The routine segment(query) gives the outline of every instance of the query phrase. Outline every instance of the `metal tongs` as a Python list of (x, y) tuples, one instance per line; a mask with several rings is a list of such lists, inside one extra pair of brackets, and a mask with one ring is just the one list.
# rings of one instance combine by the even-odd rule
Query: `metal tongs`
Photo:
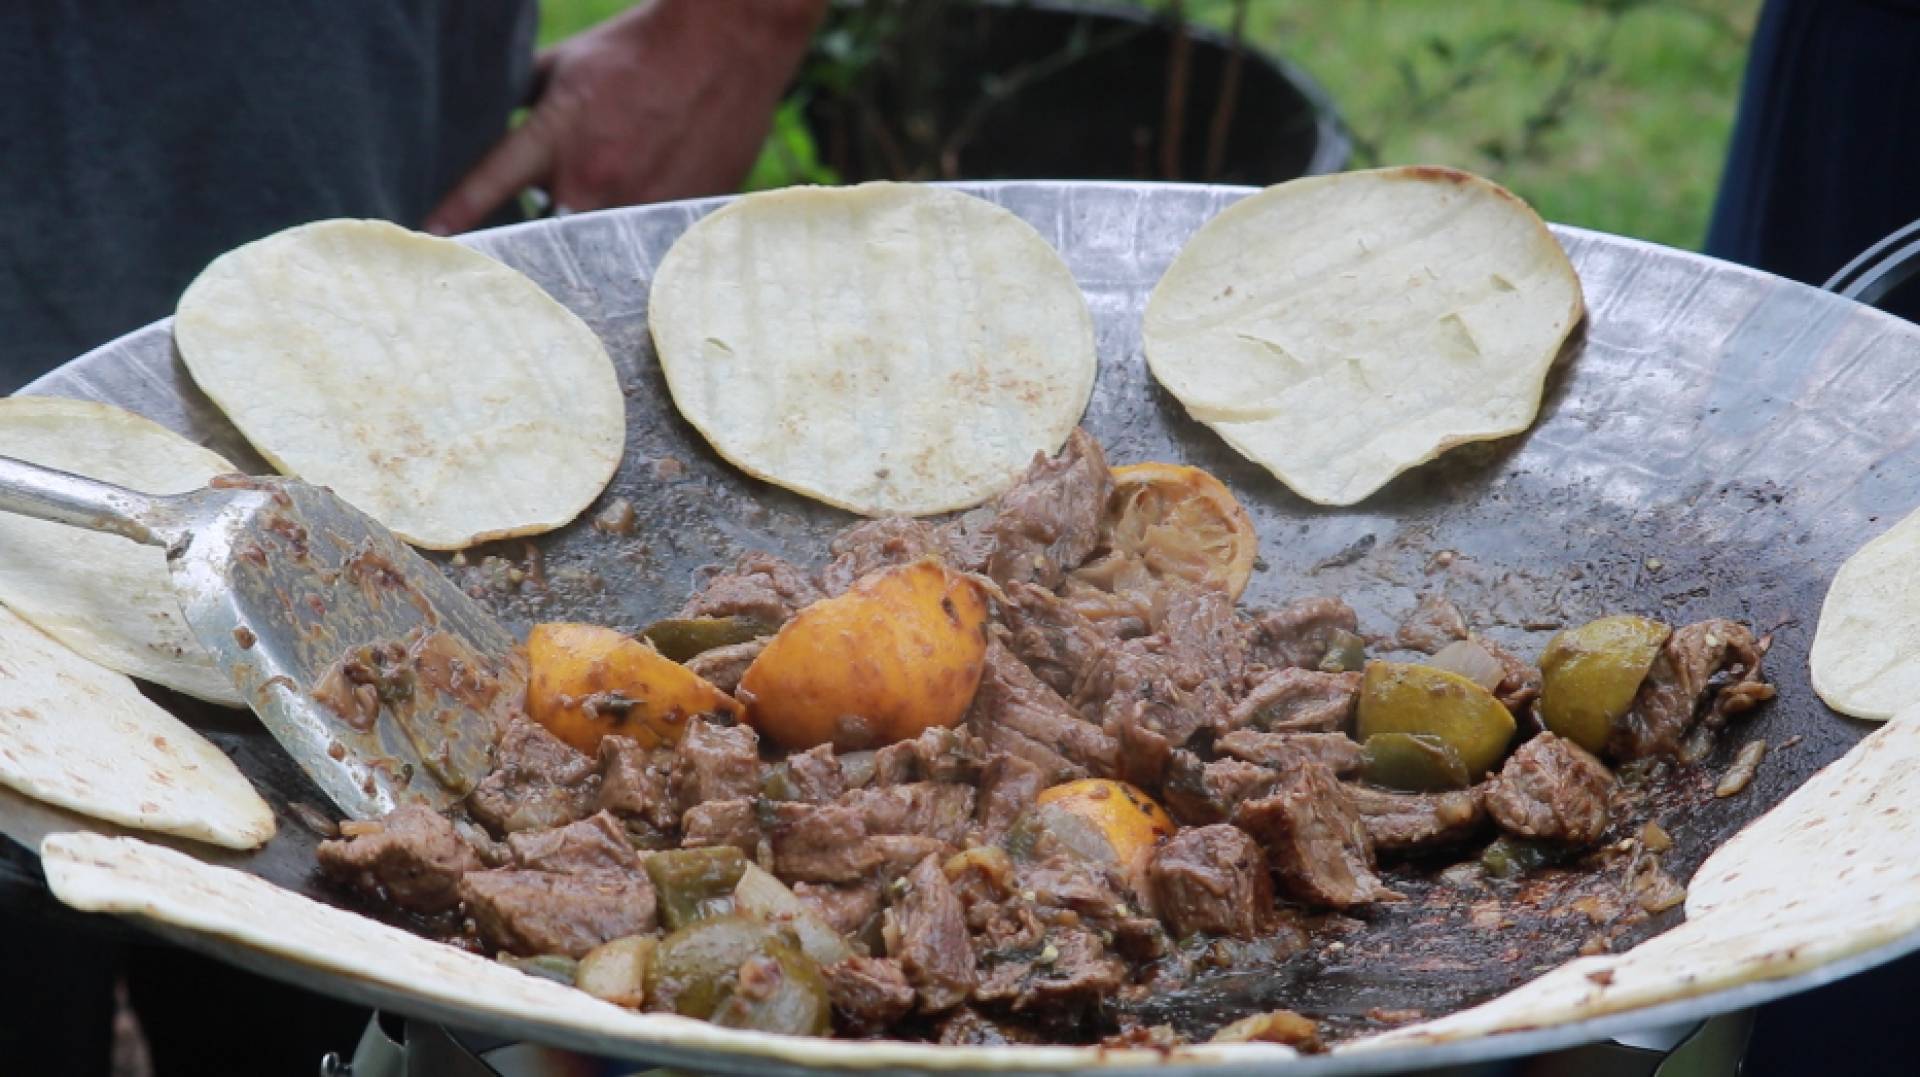
[(279, 477), (223, 476), (202, 490), (176, 495), (152, 495), (0, 456), (0, 510), (119, 536), (164, 549), (186, 624), (291, 757), (349, 817), (373, 818), (409, 801), (442, 808), (465, 796), (486, 773), (498, 731), (524, 690), (525, 674), (512, 635), (448, 578), (380, 524), (323, 488)]

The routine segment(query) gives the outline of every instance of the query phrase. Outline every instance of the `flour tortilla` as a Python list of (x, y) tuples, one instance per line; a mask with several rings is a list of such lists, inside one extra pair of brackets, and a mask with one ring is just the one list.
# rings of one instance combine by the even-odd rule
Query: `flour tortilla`
[(675, 1015), (631, 1012), (548, 980), (519, 973), (499, 963), (297, 895), (241, 871), (211, 866), (179, 853), (132, 839), (68, 832), (47, 837), (39, 850), (49, 883), (57, 898), (76, 909), (138, 917), (184, 929), (362, 982), (408, 993), (427, 1004), (486, 1016), (489, 1030), (607, 1054), (619, 1049), (643, 1057), (651, 1045), (732, 1052), (801, 1066), (941, 1070), (968, 1069), (1073, 1071), (1102, 1066), (1144, 1066), (1215, 1061), (1278, 1062), (1295, 1054), (1279, 1044), (1178, 1048), (1171, 1052), (1075, 1047), (968, 1048), (880, 1041), (851, 1042), (727, 1029)]
[(1153, 375), (1198, 419), (1309, 501), (1337, 506), (1358, 503), (1400, 473), (1462, 443), (1524, 431), (1537, 416), (1546, 374), (1585, 311), (1579, 281), (1565, 254), (1541, 220), (1518, 198), (1487, 180), (1449, 169), (1404, 167), (1300, 179), (1270, 188), (1231, 206), (1203, 226), (1184, 247), (1150, 296), (1142, 331)]
[(1812, 686), (1831, 708), (1859, 719), (1886, 720), (1920, 696), (1920, 512), (1915, 512), (1861, 548), (1840, 566), (1825, 598), (1809, 658)]
[[(89, 659), (111, 669), (230, 707), (244, 704), (231, 682), (195, 639), (183, 620), (162, 549), (116, 537), (0, 512), (0, 603)], [(106, 404), (49, 397), (0, 397), (0, 454), (156, 494), (180, 493), (203, 488), (212, 477), (237, 470), (220, 456), (147, 419)]]
[(1920, 709), (1908, 710), (1864, 740), (1714, 852), (1690, 881), (1685, 922), (1625, 953), (1577, 959), (1486, 1005), (1348, 1044), (1346, 1051), (1398, 1047), (1555, 1025), (1678, 1000), (1748, 983), (1786, 977), (1890, 943), (1920, 928), (1920, 823), (1912, 809), (1920, 800)]
[(757, 477), (836, 506), (869, 515), (938, 513), (972, 506), (1010, 487), (1036, 453), (1061, 447), (1087, 404), (1097, 369), (1090, 313), (1069, 268), (1037, 232), (1006, 210), (958, 191), (876, 182), (848, 189), (798, 188), (746, 196), (696, 223), (663, 258), (650, 293), (649, 324), (676, 407), (724, 459)]
[(570, 521), (599, 495), (622, 458), (626, 407), (613, 364), (594, 331), (525, 276), (456, 242), (375, 221), (333, 220), (293, 228), (239, 248), (215, 260), (190, 286), (180, 302), (174, 332), (180, 353), (194, 379), (262, 454), (283, 472), (334, 491), (417, 546), (454, 550), (491, 539), (547, 532)]
[(232, 761), (204, 738), (140, 694), (130, 679), (84, 659), (7, 610), (0, 608), (0, 783), (36, 799), (113, 823), (244, 849), (264, 844), (275, 832), (274, 815)]

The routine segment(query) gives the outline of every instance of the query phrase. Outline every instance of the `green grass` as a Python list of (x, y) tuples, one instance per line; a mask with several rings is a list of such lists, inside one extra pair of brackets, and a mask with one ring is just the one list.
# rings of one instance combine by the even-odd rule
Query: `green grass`
[[(1713, 203), (1757, 0), (1253, 0), (1249, 38), (1296, 61), (1329, 89), (1362, 149), (1354, 164), (1422, 162), (1454, 165), (1488, 175), (1513, 188), (1550, 219), (1687, 247), (1698, 247)], [(629, 6), (629, 0), (544, 0), (542, 41), (571, 34)], [(1200, 19), (1222, 22), (1229, 0), (1188, 0), (1187, 9)], [(775, 132), (790, 154), (805, 134), (790, 114)], [(778, 172), (771, 152), (755, 176), (763, 184)]]

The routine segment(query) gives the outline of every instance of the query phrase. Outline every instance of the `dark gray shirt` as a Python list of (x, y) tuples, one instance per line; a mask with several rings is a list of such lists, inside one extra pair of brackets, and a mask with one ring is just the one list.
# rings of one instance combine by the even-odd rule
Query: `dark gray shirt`
[(0, 6), (0, 392), (9, 391), (61, 362), (170, 312), (183, 288), (209, 260), (232, 247), (297, 223), (335, 216), (378, 217), (414, 225), (499, 136), (527, 89), (537, 17), (532, 0), (9, 0)]

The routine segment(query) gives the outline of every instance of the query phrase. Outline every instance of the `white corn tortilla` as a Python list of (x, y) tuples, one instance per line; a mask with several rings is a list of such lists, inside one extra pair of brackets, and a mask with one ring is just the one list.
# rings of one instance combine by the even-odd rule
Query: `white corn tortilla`
[(1841, 564), (1825, 598), (1809, 657), (1811, 685), (1831, 708), (1859, 719), (1886, 720), (1920, 696), (1920, 513), (1916, 511), (1864, 546)]
[(838, 507), (869, 515), (938, 513), (976, 505), (1009, 487), (1036, 454), (1058, 450), (1085, 410), (1097, 370), (1090, 313), (1069, 268), (1037, 231), (1004, 209), (960, 192), (905, 184), (873, 183), (845, 189), (797, 188), (746, 196), (696, 223), (667, 253), (653, 282), (648, 315), (660, 362), (677, 408), (721, 456), (750, 474)]
[(1352, 1042), (1344, 1050), (1399, 1047), (1562, 1024), (1695, 996), (1746, 983), (1781, 978), (1881, 946), (1920, 928), (1920, 826), (1912, 807), (1920, 801), (1920, 709), (1909, 710), (1872, 734), (1714, 852), (1690, 881), (1686, 921), (1624, 953), (1577, 959), (1495, 1000), (1439, 1019)]
[[(1577, 959), (1483, 1006), (1337, 1046), (1335, 1052), (1404, 1047), (1562, 1024), (1670, 1002), (1745, 983), (1780, 978), (1865, 951), (1920, 929), (1920, 859), (1912, 856), (1917, 827), (1908, 808), (1920, 798), (1920, 709), (1874, 733), (1713, 854), (1691, 880), (1686, 922), (1624, 953)], [(786, 1037), (729, 1030), (670, 1016), (632, 1013), (438, 943), (277, 888), (264, 880), (130, 839), (68, 833), (47, 838), (40, 852), (55, 895), (76, 908), (152, 919), (496, 1019), (507, 1032), (598, 1049), (607, 1040), (721, 1050), (804, 1065), (844, 1068), (1075, 1070), (1102, 1066), (1282, 1061), (1293, 1053), (1276, 1045), (1197, 1045), (1162, 1054), (1077, 1047), (963, 1047)], [(1806, 887), (1806, 878), (1826, 879), (1830, 885)]]
[(1190, 238), (1150, 296), (1142, 326), (1146, 355), (1154, 376), (1197, 418), (1308, 501), (1333, 505), (1355, 504), (1400, 473), (1457, 445), (1519, 433), (1536, 419), (1546, 375), (1584, 310), (1579, 281), (1566, 255), (1541, 220), (1521, 200), (1489, 181), (1446, 168), (1400, 167), (1294, 180), (1247, 197), (1211, 219)]
[(332, 490), (412, 543), (431, 549), (457, 549), (488, 540), (550, 531), (576, 517), (605, 488), (624, 452), (625, 404), (613, 364), (594, 331), (522, 274), (460, 244), (376, 221), (333, 220), (292, 228), (218, 257), (190, 286), (180, 301), (173, 332), (191, 376), (257, 449), (281, 471)]
[[(163, 550), (117, 537), (0, 512), (0, 602), (94, 663), (225, 706), (244, 704), (231, 681), (196, 640), (182, 618)], [(218, 455), (145, 418), (103, 403), (48, 397), (0, 397), (0, 454), (156, 494), (182, 493), (203, 488), (212, 477), (237, 470)]]
[(272, 811), (230, 759), (192, 729), (144, 697), (128, 678), (84, 659), (8, 611), (0, 607), (0, 783), (36, 799), (113, 823), (244, 849), (264, 844), (276, 831)]
[(65, 832), (48, 836), (39, 849), (49, 885), (59, 900), (77, 909), (138, 917), (201, 933), (312, 967), (410, 994), (428, 1002), (494, 1018), (505, 1031), (590, 1049), (606, 1045), (585, 1038), (725, 1051), (805, 1066), (1072, 1071), (1097, 1066), (1134, 1066), (1223, 1060), (1276, 1061), (1294, 1057), (1292, 1049), (1270, 1044), (1178, 1048), (1171, 1052), (1074, 1047), (969, 1048), (885, 1041), (848, 1041), (733, 1030), (674, 1015), (628, 1011), (549, 980), (523, 974), (499, 963), (312, 900), (237, 870), (207, 865), (186, 855), (133, 839)]

